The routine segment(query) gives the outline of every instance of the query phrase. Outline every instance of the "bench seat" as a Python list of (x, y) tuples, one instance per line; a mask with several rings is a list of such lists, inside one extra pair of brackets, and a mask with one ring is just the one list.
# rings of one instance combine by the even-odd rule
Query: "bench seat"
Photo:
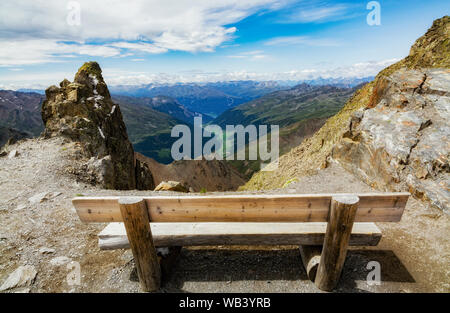
[[(323, 245), (327, 226), (327, 222), (297, 223), (265, 223), (249, 222), (219, 223), (215, 222), (207, 223), (150, 223), (154, 245), (158, 247), (183, 246), (246, 245)], [(130, 248), (124, 224), (117, 221), (109, 224), (98, 235), (100, 249), (105, 250)], [(380, 229), (373, 223), (354, 223), (349, 243), (352, 246), (377, 246), (382, 236)]]

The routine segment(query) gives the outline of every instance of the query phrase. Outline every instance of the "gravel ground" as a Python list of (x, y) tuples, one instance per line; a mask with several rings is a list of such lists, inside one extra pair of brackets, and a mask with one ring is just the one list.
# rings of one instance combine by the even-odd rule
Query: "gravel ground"
[[(99, 251), (97, 244), (97, 233), (106, 225), (102, 224), (81, 224), (70, 200), (77, 195), (150, 195), (154, 192), (101, 190), (96, 187), (76, 181), (76, 177), (67, 173), (72, 161), (70, 157), (72, 145), (58, 138), (48, 140), (36, 139), (23, 141), (10, 147), (9, 150), (17, 149), (19, 156), (12, 158), (0, 157), (0, 287), (12, 272), (21, 265), (32, 265), (38, 273), (31, 285), (13, 289), (5, 292), (139, 292), (131, 250)], [(378, 223), (383, 232), (383, 239), (377, 247), (363, 248), (353, 248), (349, 251), (342, 278), (335, 292), (450, 292), (449, 216), (411, 198), (400, 223)], [(272, 247), (255, 246), (249, 247), (184, 247), (171, 275), (165, 278), (162, 292), (319, 292), (308, 279), (302, 265), (298, 248), (294, 246)], [(313, 176), (302, 178), (282, 190), (276, 190), (269, 193), (370, 192), (371, 188), (337, 166), (333, 165)], [(365, 268), (370, 261), (378, 261), (381, 265), (381, 285), (369, 286), (365, 280), (369, 271)], [(80, 264), (81, 280), (79, 285), (68, 285), (67, 276), (72, 270), (72, 260)], [(47, 194), (41, 202), (29, 198), (42, 193)]]

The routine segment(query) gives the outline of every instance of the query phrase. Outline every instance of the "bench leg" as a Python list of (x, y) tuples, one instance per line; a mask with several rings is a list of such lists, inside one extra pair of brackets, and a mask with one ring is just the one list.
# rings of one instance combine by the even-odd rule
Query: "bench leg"
[(315, 280), (315, 283), (318, 288), (325, 291), (330, 291), (334, 289), (337, 284), (340, 277), (347, 253), (347, 249), (357, 209), (359, 200), (358, 196), (346, 196), (345, 195), (332, 197), (329, 214), (329, 218), (321, 256)]
[(146, 202), (141, 198), (120, 198), (119, 200), (120, 210), (122, 215), (128, 238), (135, 262), (140, 283), (142, 290), (147, 292), (156, 291), (160, 288), (161, 278), (161, 272), (155, 248), (153, 242), (151, 231), (150, 224)]

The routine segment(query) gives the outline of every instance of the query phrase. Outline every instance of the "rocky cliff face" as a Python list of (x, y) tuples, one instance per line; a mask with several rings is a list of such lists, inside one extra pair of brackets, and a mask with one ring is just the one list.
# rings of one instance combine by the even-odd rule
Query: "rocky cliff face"
[(429, 199), (436, 206), (448, 211), (449, 195), (449, 115), (450, 107), (448, 95), (450, 88), (449, 76), (450, 62), (450, 17), (446, 16), (435, 21), (427, 33), (416, 41), (407, 57), (380, 72), (374, 80), (357, 91), (340, 112), (328, 120), (317, 133), (287, 154), (280, 157), (278, 170), (270, 172), (259, 172), (243, 187), (248, 190), (279, 188), (295, 177), (306, 175), (325, 167), (334, 159), (370, 184), (381, 190), (411, 190), (417, 196)]
[(403, 69), (380, 79), (377, 85), (377, 103), (354, 113), (348, 130), (332, 151), (332, 158), (370, 185), (380, 190), (409, 190), (419, 197), (424, 197), (437, 207), (446, 210), (450, 207), (450, 169), (449, 165), (450, 147), (450, 69), (411, 70)]
[[(63, 136), (77, 143), (79, 148), (77, 155), (87, 159), (80, 168), (73, 171), (79, 172), (81, 177), (88, 177), (89, 182), (98, 184), (108, 189), (151, 189), (154, 184), (149, 184), (151, 173), (146, 173), (146, 168), (135, 169), (134, 151), (132, 145), (128, 139), (126, 129), (119, 106), (112, 102), (107, 86), (103, 79), (99, 65), (95, 62), (87, 62), (78, 70), (72, 83), (66, 79), (61, 82), (60, 87), (52, 86), (46, 90), (46, 99), (42, 105), (42, 117), (45, 126), (44, 137)], [(136, 172), (140, 173), (137, 177)]]

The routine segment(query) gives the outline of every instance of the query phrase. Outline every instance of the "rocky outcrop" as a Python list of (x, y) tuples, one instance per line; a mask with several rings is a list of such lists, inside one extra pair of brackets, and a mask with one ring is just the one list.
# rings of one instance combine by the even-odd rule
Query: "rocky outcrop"
[[(73, 83), (65, 79), (60, 83), (60, 87), (52, 86), (46, 90), (46, 99), (42, 105), (42, 118), (45, 125), (44, 137), (62, 136), (78, 143), (79, 151), (73, 155), (80, 155), (84, 160), (79, 168), (73, 171), (80, 173), (80, 177), (88, 177), (89, 182), (100, 185), (104, 188), (111, 189), (151, 189), (154, 185), (148, 186), (150, 173), (143, 174), (144, 169), (139, 168), (139, 175), (136, 176), (135, 164), (133, 147), (128, 138), (119, 105), (112, 102), (110, 94), (102, 76), (100, 66), (95, 62), (87, 62), (76, 73)], [(138, 180), (143, 177), (144, 181)]]
[(155, 183), (153, 175), (149, 167), (146, 163), (141, 161), (136, 155), (138, 153), (135, 153), (135, 169), (136, 185), (136, 189), (141, 190), (153, 190), (155, 187)]
[(353, 114), (348, 130), (340, 142), (332, 149), (332, 158), (370, 185), (380, 190), (410, 190), (418, 197), (427, 199), (434, 205), (444, 210), (448, 210), (450, 206), (450, 168), (449, 164), (450, 148), (450, 69), (407, 70), (403, 69), (377, 81), (377, 105), (369, 103), (368, 107)]
[[(390, 66), (379, 73), (373, 81), (367, 84), (357, 91), (338, 114), (330, 118), (318, 132), (288, 153), (280, 157), (278, 169), (274, 171), (258, 172), (251, 179), (242, 189), (247, 190), (280, 188), (288, 181), (299, 176), (310, 175), (320, 169), (326, 168), (329, 164), (334, 147), (342, 141), (356, 140), (355, 134), (351, 133), (349, 127), (354, 127), (365, 114), (354, 112), (375, 108), (386, 95), (389, 89), (388, 85), (393, 83), (391, 77), (395, 72), (403, 70), (415, 70), (419, 72), (408, 71), (393, 79), (400, 79), (401, 75), (414, 74), (413, 81), (419, 76), (434, 68), (444, 70), (450, 69), (450, 49), (449, 45), (450, 31), (450, 16), (444, 16), (443, 18), (436, 20), (426, 34), (417, 40), (410, 50), (410, 54), (404, 59)], [(414, 93), (410, 92), (409, 97), (417, 97), (417, 101), (426, 94), (422, 87), (427, 88), (427, 84), (432, 82), (436, 89), (441, 82), (436, 82), (445, 75), (434, 72), (435, 78), (434, 82), (426, 79), (423, 86), (408, 87), (413, 89), (417, 87)], [(428, 98), (443, 96), (443, 92), (448, 92), (448, 85), (444, 84), (439, 87), (441, 91), (432, 91)], [(381, 180), (375, 185), (384, 190), (402, 188), (393, 184), (383, 184)], [(405, 134), (400, 137), (392, 137), (392, 143), (397, 146), (396, 141), (403, 137), (405, 142), (411, 139)], [(408, 185), (402, 180), (404, 176), (398, 177), (394, 176), (393, 181), (402, 181), (405, 189)], [(426, 126), (431, 126), (424, 123), (421, 133), (427, 134)], [(403, 118), (412, 117), (412, 113), (405, 112)], [(381, 150), (377, 152), (380, 158), (386, 157)], [(417, 145), (426, 144), (426, 140), (419, 140)], [(427, 180), (421, 180), (421, 184), (427, 184), (431, 181)], [(419, 187), (414, 189), (418, 194), (420, 189), (418, 184), (413, 184)], [(405, 77), (404, 82), (413, 83)], [(393, 119), (387, 115), (394, 113), (388, 113), (384, 118)], [(397, 99), (397, 103), (402, 103), (403, 99)], [(448, 182), (443, 188), (448, 190)], [(441, 182), (441, 178), (436, 181), (437, 185)], [(408, 103), (403, 104), (405, 111)], [(407, 149), (402, 156), (408, 155)], [(397, 97), (391, 89), (392, 96)], [(416, 83), (423, 80), (422, 76)], [(420, 109), (416, 110), (410, 109), (418, 113)], [(408, 159), (409, 165), (413, 160)], [(398, 97), (405, 96), (400, 93)], [(427, 189), (432, 191), (432, 186)], [(441, 149), (437, 145), (436, 150)], [(360, 177), (364, 176), (361, 171)], [(378, 173), (378, 177), (383, 175)], [(388, 135), (387, 131), (383, 134)], [(413, 143), (418, 140), (412, 140)]]

